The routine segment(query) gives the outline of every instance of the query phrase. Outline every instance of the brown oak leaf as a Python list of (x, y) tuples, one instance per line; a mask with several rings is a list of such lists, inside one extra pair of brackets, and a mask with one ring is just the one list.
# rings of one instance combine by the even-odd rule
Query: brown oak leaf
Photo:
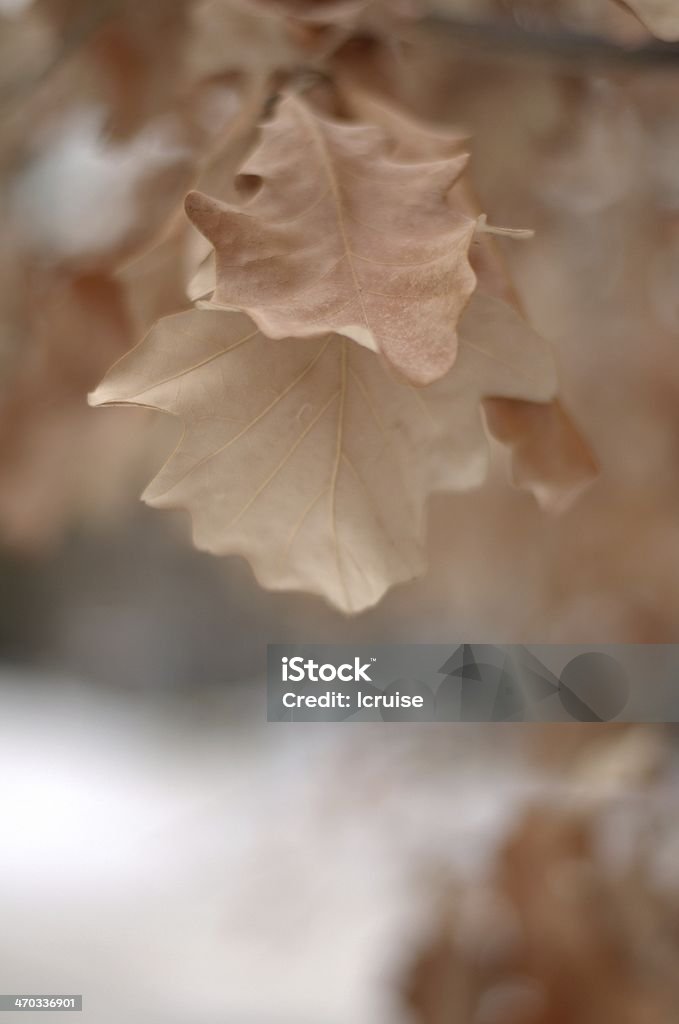
[(390, 586), (420, 574), (425, 566), (423, 544), (425, 503), (430, 492), (465, 489), (482, 483), (487, 469), (488, 449), (479, 402), (486, 395), (549, 401), (556, 391), (556, 375), (550, 347), (504, 302), (478, 292), (472, 299), (461, 323), (459, 356), (454, 370), (429, 387), (421, 390), (398, 378), (376, 354), (338, 335), (272, 342), (244, 314), (212, 309), (193, 310), (160, 320), (140, 344), (115, 365), (90, 399), (96, 405), (127, 404), (150, 407), (180, 416), (184, 423), (183, 439), (143, 496), (154, 507), (185, 507), (192, 513), (195, 545), (216, 554), (238, 553), (248, 558), (261, 584), (273, 589), (300, 589), (321, 595), (345, 612), (357, 612), (377, 602)]
[[(146, 415), (140, 409), (127, 425), (118, 423), (113, 412), (102, 418), (87, 406), (86, 395), (111, 361), (128, 349), (132, 340), (121, 288), (113, 279), (98, 274), (73, 277), (52, 270), (28, 271), (16, 262), (13, 286), (17, 302), (16, 316), (1, 324), (14, 339), (14, 352), (8, 353), (0, 393), (0, 539), (14, 548), (30, 550), (41, 549), (57, 541), (74, 523), (111, 520), (134, 504), (134, 499), (148, 466), (152, 465), (158, 447)], [(2, 311), (9, 313), (6, 300)]]
[(275, 118), (263, 127), (260, 144), (240, 169), (243, 180), (259, 184), (256, 193), (240, 203), (226, 203), (199, 192), (190, 192), (185, 203), (188, 216), (216, 248), (217, 283), (213, 303), (248, 313), (269, 338), (308, 337), (330, 330), (382, 354), (406, 378), (421, 386), (442, 377), (455, 361), (457, 347), (456, 324), (476, 285), (468, 255), (477, 221), (449, 207), (447, 195), (465, 167), (467, 155), (415, 163), (394, 158), (388, 138), (381, 129), (321, 119), (300, 99), (289, 96), (280, 103)]
[(508, 447), (512, 457), (512, 479), (516, 486), (532, 491), (541, 506), (553, 511), (561, 511), (571, 505), (585, 488), (589, 486), (598, 473), (598, 465), (591, 451), (560, 402), (556, 399), (548, 403), (490, 397), (483, 402), (488, 428), (492, 436)]
[[(511, 458), (511, 476), (516, 485), (531, 491), (542, 507), (554, 511), (562, 511), (572, 503), (597, 475), (598, 465), (595, 457), (559, 400), (540, 402), (490, 396), (483, 402), (489, 433), (506, 446)], [(392, 154), (405, 159), (420, 157), (443, 158), (459, 152), (467, 137), (463, 131), (426, 123), (405, 114), (386, 101), (344, 81), (341, 87), (341, 98), (346, 109), (361, 121), (378, 125), (386, 131), (392, 142)], [(470, 256), (480, 289), (509, 304), (523, 317), (521, 301), (513, 286), (504, 258), (493, 235), (482, 231), (476, 235)], [(480, 210), (468, 182), (465, 178), (456, 184), (449, 197), (449, 202), (470, 217), (477, 218)]]

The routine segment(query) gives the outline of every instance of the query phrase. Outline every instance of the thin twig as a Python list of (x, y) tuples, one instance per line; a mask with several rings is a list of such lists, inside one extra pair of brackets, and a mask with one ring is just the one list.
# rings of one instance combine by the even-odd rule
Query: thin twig
[(499, 53), (558, 57), (574, 62), (582, 62), (584, 71), (589, 71), (589, 63), (606, 63), (621, 66), (662, 66), (679, 68), (679, 44), (653, 40), (631, 47), (600, 36), (561, 30), (529, 29), (510, 21), (488, 21), (476, 22), (436, 15), (425, 18), (421, 24), (424, 29), (449, 35), (451, 42)]

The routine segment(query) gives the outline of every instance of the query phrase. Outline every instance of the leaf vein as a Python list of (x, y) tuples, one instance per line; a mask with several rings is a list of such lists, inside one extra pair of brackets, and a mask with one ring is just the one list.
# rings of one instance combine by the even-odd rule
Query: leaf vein
[(243, 437), (291, 392), (311, 370), (320, 359), (328, 347), (332, 339), (328, 338), (324, 346), (317, 352), (313, 358), (290, 384), (255, 417), (235, 435), (222, 445), (193, 464), (179, 479), (175, 480), (167, 490), (155, 496), (155, 500), (164, 497), (174, 489), (195, 471), (216, 457)]

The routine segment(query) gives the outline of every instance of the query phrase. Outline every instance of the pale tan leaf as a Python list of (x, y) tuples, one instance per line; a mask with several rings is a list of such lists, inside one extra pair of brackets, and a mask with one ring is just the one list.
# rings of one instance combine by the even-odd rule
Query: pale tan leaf
[[(591, 449), (558, 399), (543, 403), (491, 396), (484, 401), (486, 424), (491, 435), (508, 447), (511, 464), (511, 477), (516, 486), (531, 491), (540, 506), (551, 512), (565, 512), (598, 475), (598, 462)], [(523, 317), (522, 302), (513, 285), (501, 250), (491, 234), (480, 234), (473, 252), (473, 264), (480, 288), (509, 304)], [(454, 191), (453, 199), (476, 213), (476, 205), (471, 190), (462, 183)]]
[(663, 40), (672, 41), (679, 40), (679, 4), (674, 0), (624, 0), (625, 5), (630, 8), (655, 36)]
[[(398, 160), (411, 161), (440, 160), (463, 155), (469, 139), (467, 134), (461, 131), (447, 131), (436, 126), (426, 124), (405, 114), (390, 104), (347, 81), (342, 83), (341, 96), (346, 112), (362, 123), (376, 126), (385, 131), (389, 138), (389, 156)], [(187, 290), (188, 297), (193, 301), (207, 299), (215, 290), (217, 284), (214, 248), (203, 238), (209, 250), (194, 250), (201, 253), (200, 261), (194, 261), (194, 271)], [(202, 179), (195, 187), (219, 199), (228, 200), (232, 198), (234, 190), (232, 179), (235, 172), (235, 163), (230, 150), (229, 161), (222, 159), (213, 162), (212, 181)], [(455, 207), (459, 212), (467, 212), (458, 197)], [(459, 183), (454, 191), (459, 192), (463, 184)]]
[(384, 355), (399, 372), (417, 384), (427, 384), (443, 375), (454, 363), (457, 348), (456, 325), (476, 283), (468, 258), (476, 221), (450, 209), (446, 196), (465, 166), (466, 156), (418, 163), (395, 160), (389, 153), (389, 141), (379, 129), (321, 119), (298, 98), (288, 97), (281, 102), (275, 118), (264, 127), (260, 144), (241, 169), (241, 173), (262, 182), (255, 195), (242, 203), (225, 203), (198, 192), (189, 193), (186, 204), (188, 216), (216, 247), (217, 285), (213, 298), (214, 304), (247, 312), (270, 338), (307, 337), (330, 329)]
[(542, 506), (553, 511), (565, 511), (598, 474), (598, 465), (591, 451), (558, 400), (542, 403), (493, 397), (483, 402), (490, 433), (510, 449), (512, 456), (512, 475), (515, 485), (531, 491)]
[(487, 394), (547, 401), (555, 395), (556, 377), (550, 348), (505, 303), (480, 293), (474, 296), (462, 322), (459, 359), (453, 372), (424, 390), (397, 379), (376, 354), (337, 335), (280, 341), (267, 340), (247, 316), (218, 310), (194, 310), (161, 320), (138, 347), (114, 366), (90, 400), (99, 405), (125, 403), (152, 407), (181, 416), (186, 430), (180, 443), (144, 496), (154, 506), (188, 508), (193, 516), (195, 544), (216, 554), (238, 553), (248, 558), (261, 584), (274, 589), (300, 589), (320, 594), (345, 612), (357, 612), (377, 602), (388, 587), (423, 572), (424, 505), (432, 490), (459, 490), (480, 484), (485, 475), (488, 455), (479, 402)]
[[(551, 511), (560, 511), (568, 507), (596, 476), (597, 463), (590, 449), (559, 402), (536, 403), (506, 398), (490, 399), (485, 404), (487, 423), (491, 433), (508, 446), (512, 464), (512, 478), (517, 485), (531, 491), (540, 505)], [(444, 158), (459, 152), (466, 138), (462, 131), (448, 130), (408, 117), (385, 101), (345, 81), (340, 89), (346, 108), (361, 121), (378, 125), (386, 131), (392, 143), (391, 153), (405, 159), (420, 157)], [(512, 284), (504, 259), (492, 234), (478, 232), (469, 255), (480, 287), (520, 311), (520, 300)], [(463, 179), (456, 184), (449, 197), (450, 204), (470, 217), (479, 217), (480, 210), (467, 180)], [(209, 280), (205, 266), (201, 282), (203, 293), (207, 290)]]

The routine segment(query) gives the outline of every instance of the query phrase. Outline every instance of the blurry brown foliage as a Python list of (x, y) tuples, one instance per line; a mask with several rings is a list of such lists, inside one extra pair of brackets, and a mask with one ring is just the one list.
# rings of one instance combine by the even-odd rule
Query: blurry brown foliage
[[(636, 596), (623, 574), (634, 576), (634, 559), (661, 588), (667, 570), (660, 550), (674, 534), (672, 458), (674, 380), (670, 350), (677, 322), (674, 288), (676, 183), (672, 159), (675, 83), (670, 72), (627, 73), (621, 60), (610, 72), (574, 72), (558, 60), (519, 67), (511, 54), (498, 60), (467, 50), (431, 16), (546, 32), (596, 32), (611, 45), (644, 46), (648, 37), (636, 16), (609, 0), (586, 6), (576, 1), (417, 4), (350, 2), (307, 4), (225, 0), (160, 3), (35, 3), (6, 5), (3, 83), (2, 175), (6, 232), (2, 249), (0, 460), (6, 539), (23, 545), (56, 536), (63, 526), (127, 505), (142, 475), (158, 464), (158, 435), (141, 427), (131, 456), (126, 416), (90, 411), (84, 399), (108, 365), (140, 339), (157, 318), (203, 302), (215, 285), (212, 248), (181, 213), (189, 187), (206, 196), (201, 227), (214, 242), (206, 211), (230, 210), (230, 222), (267, 204), (260, 180), (273, 173), (281, 156), (263, 151), (258, 123), (277, 124), (285, 93), (322, 125), (368, 125), (390, 141), (393, 166), (420, 166), (424, 195), (450, 154), (463, 151), (471, 133), (472, 162), (440, 215), (474, 229), (469, 258), (479, 286), (524, 313), (557, 349), (565, 402), (527, 394), (502, 397), (479, 384), (489, 437), (508, 449), (514, 481), (566, 515), (548, 520), (492, 478), (478, 496), (447, 500), (459, 537), (473, 530), (479, 540), (470, 547), (434, 530), (430, 600), (439, 600), (452, 563), (468, 578), (465, 560), (479, 543), (501, 548), (504, 565), (525, 563), (528, 524), (535, 535), (531, 591), (519, 604), (525, 625), (552, 615), (566, 634), (588, 621), (587, 600), (602, 608), (597, 620), (616, 635), (662, 636), (668, 603), (650, 581)], [(423, 303), (419, 282), (397, 279), (388, 275), (398, 294), (419, 302), (407, 373), (432, 379), (422, 360), (437, 331), (453, 330), (453, 318)], [(225, 271), (212, 300), (257, 314), (252, 263), (267, 256), (231, 231), (227, 238), (229, 261), (248, 266), (242, 285)], [(310, 286), (333, 215), (331, 202), (325, 215), (307, 226), (310, 266), (290, 264), (282, 310), (289, 318), (292, 289)], [(346, 607), (363, 607), (403, 574), (379, 566), (362, 601), (337, 600), (319, 578), (312, 587)], [(329, 323), (339, 333), (388, 354), (380, 334), (353, 323)], [(273, 190), (282, 210), (310, 165), (301, 160)], [(350, 525), (349, 558), (370, 541), (370, 518), (363, 512)], [(380, 191), (384, 222), (398, 223), (404, 200)], [(438, 278), (427, 286), (450, 306), (455, 286)], [(571, 509), (572, 499), (593, 477), (595, 450), (603, 477)], [(348, 284), (332, 278), (322, 302), (342, 299)], [(385, 339), (405, 323), (384, 306)], [(311, 152), (287, 132), (282, 137), (296, 158)], [(416, 203), (403, 235), (411, 246), (419, 215)], [(615, 607), (617, 588), (626, 589), (635, 611)], [(264, 333), (288, 333), (262, 311)], [(471, 582), (472, 591), (493, 585), (483, 572)], [(243, 548), (223, 541), (206, 545), (222, 553)], [(534, 242), (514, 239), (524, 227), (537, 231)], [(218, 519), (219, 488), (205, 498)], [(376, 241), (370, 259), (391, 261)], [(571, 572), (589, 547), (580, 581)], [(367, 153), (365, 175), (375, 171)], [(191, 415), (201, 418), (199, 397)], [(242, 466), (236, 484), (247, 485)]]

